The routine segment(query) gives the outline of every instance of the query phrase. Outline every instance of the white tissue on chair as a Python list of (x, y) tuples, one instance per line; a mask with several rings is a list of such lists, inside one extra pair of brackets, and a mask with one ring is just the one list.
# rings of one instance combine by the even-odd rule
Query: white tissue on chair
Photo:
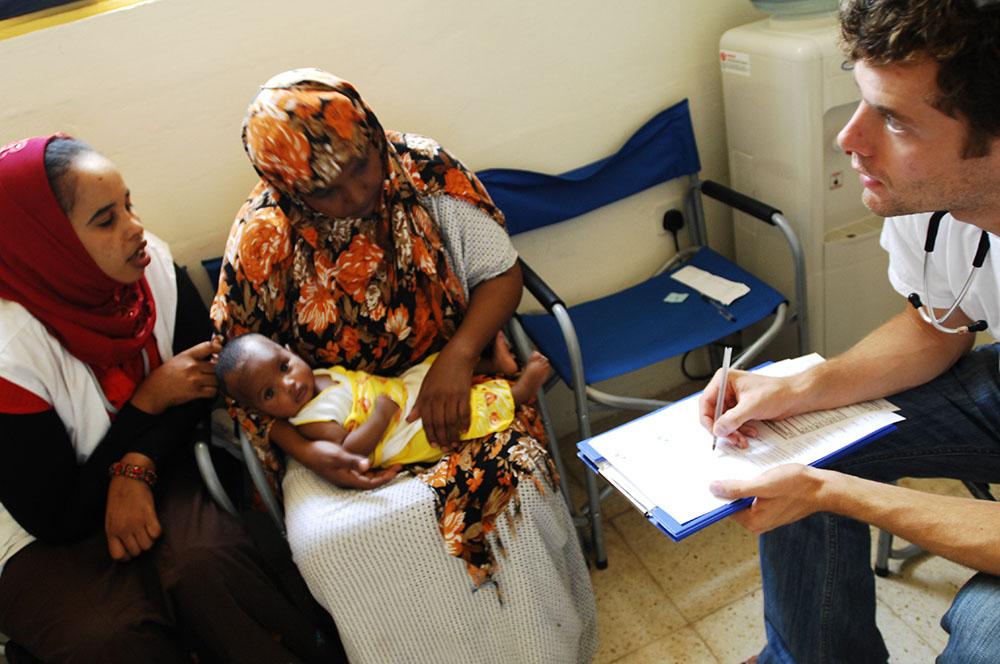
[(749, 292), (750, 288), (745, 283), (733, 281), (690, 265), (677, 270), (672, 276), (672, 278), (709, 297), (727, 306), (740, 297)]

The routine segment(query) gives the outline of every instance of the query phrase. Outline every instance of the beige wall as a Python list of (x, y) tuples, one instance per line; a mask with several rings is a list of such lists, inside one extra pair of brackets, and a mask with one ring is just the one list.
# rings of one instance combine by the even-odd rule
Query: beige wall
[[(652, 114), (684, 97), (690, 98), (705, 177), (727, 180), (720, 78), (717, 60), (719, 38), (726, 29), (761, 17), (748, 0), (627, 0), (618, 4), (595, 0), (509, 0), (501, 2), (427, 0), (351, 2), (336, 0), (159, 0), (0, 42), (0, 144), (29, 135), (62, 130), (88, 140), (120, 165), (148, 228), (168, 241), (181, 264), (221, 253), (231, 219), (255, 179), (240, 146), (239, 129), (246, 103), (262, 81), (278, 71), (299, 66), (320, 66), (354, 82), (386, 126), (430, 135), (455, 152), (473, 169), (510, 165), (555, 173), (607, 155)], [(658, 230), (667, 190), (655, 190), (591, 215), (583, 224), (585, 231), (567, 239), (568, 229), (556, 228), (516, 239), (519, 251), (572, 302), (641, 278), (662, 259), (671, 242)], [(732, 237), (728, 216), (709, 206), (710, 235), (717, 247), (730, 254)], [(606, 269), (594, 269), (596, 259), (614, 257)]]

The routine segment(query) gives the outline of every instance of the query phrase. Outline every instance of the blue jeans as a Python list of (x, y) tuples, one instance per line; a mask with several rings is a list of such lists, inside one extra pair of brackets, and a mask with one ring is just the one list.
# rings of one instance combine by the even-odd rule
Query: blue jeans
[[(760, 663), (849, 663), (886, 662), (889, 656), (875, 622), (876, 603), (869, 525), (827, 513), (819, 513), (760, 536), (760, 548), (767, 643), (759, 658)], [(905, 418), (896, 431), (837, 461), (831, 469), (878, 481), (893, 481), (902, 477), (941, 477), (992, 483), (1000, 481), (1000, 375), (998, 371), (998, 344), (977, 348), (948, 371), (927, 384), (890, 397)], [(941, 624), (949, 634), (949, 642), (938, 662), (1000, 662), (1000, 578), (979, 573), (963, 587)]]

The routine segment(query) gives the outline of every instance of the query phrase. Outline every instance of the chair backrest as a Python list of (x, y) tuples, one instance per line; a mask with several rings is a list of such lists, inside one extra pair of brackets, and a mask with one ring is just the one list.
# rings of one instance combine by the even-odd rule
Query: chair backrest
[(613, 155), (559, 175), (550, 175), (514, 169), (488, 169), (476, 173), (506, 218), (508, 231), (512, 235), (573, 218), (666, 181), (700, 172), (700, 163), (686, 98), (656, 115), (646, 123)]
[(213, 258), (202, 260), (201, 263), (207, 274), (211, 285), (213, 289), (213, 297), (218, 286), (220, 274), (222, 266), (223, 258), (221, 255)]

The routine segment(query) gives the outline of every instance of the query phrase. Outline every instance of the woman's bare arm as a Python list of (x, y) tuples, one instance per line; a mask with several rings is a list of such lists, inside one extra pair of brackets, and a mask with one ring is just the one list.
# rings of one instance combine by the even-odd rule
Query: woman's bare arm
[(523, 283), (520, 265), (516, 263), (500, 275), (482, 282), (472, 289), (466, 314), (455, 334), (444, 347), (425, 378), (413, 409), (407, 416), (407, 422), (421, 417), (429, 443), (441, 446), (459, 442), (461, 432), (468, 429), (470, 420), (469, 399), (473, 370), (483, 351), (496, 336), (501, 327), (514, 313), (520, 301)]

